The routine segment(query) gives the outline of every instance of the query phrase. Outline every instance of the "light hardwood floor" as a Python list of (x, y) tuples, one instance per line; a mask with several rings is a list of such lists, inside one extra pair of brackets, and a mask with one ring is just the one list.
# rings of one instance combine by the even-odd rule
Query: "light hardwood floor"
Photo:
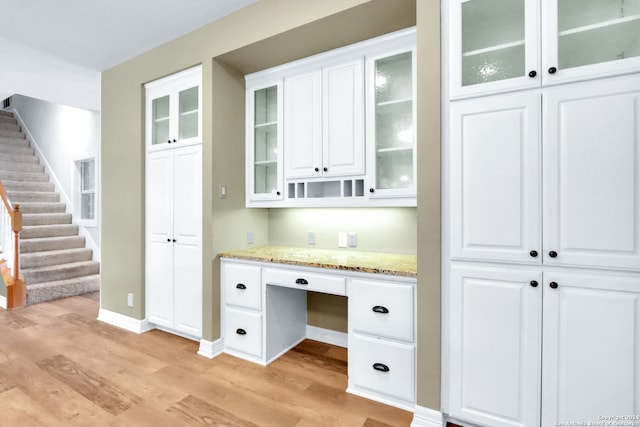
[(307, 340), (266, 368), (226, 355), (210, 360), (197, 355), (198, 343), (159, 331), (137, 335), (97, 321), (98, 306), (97, 293), (35, 305), (9, 312), (0, 309), (0, 426), (40, 427), (77, 426), (152, 426), (156, 427), (205, 426), (346, 426), (382, 427), (387, 426), (410, 426), (411, 413), (345, 393), (347, 378), (347, 349)]

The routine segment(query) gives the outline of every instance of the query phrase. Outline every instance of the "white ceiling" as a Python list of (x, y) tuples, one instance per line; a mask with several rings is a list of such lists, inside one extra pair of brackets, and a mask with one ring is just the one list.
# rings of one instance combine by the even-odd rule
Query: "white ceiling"
[(258, 0), (26, 0), (0, 0), (0, 37), (48, 54), (82, 67), (97, 71), (102, 71), (207, 24), (253, 3)]

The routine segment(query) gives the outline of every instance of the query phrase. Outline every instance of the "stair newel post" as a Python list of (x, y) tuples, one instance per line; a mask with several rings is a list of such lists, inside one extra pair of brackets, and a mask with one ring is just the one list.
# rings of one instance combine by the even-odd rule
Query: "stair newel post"
[(14, 235), (14, 275), (14, 280), (18, 281), (20, 279), (19, 258), (20, 253), (19, 250), (19, 234), (22, 230), (22, 212), (20, 208), (19, 204), (15, 204), (12, 216), (12, 228)]

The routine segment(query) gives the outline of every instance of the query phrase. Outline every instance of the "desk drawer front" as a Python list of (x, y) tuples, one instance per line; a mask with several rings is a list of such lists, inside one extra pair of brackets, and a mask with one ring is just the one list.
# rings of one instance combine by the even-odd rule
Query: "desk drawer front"
[(263, 317), (261, 314), (237, 310), (228, 307), (225, 311), (225, 334), (224, 338), (226, 347), (258, 358), (262, 358), (262, 339), (263, 335), (262, 330), (262, 321)]
[(226, 263), (224, 272), (225, 276), (224, 280), (225, 294), (225, 304), (256, 310), (262, 310), (261, 273), (260, 267), (240, 264), (234, 264)]
[(415, 386), (414, 382), (415, 374), (415, 347), (361, 336), (351, 335), (349, 345), (349, 375), (351, 385), (410, 402), (414, 402)]
[(267, 268), (263, 270), (263, 278), (266, 284), (283, 286), (337, 295), (346, 295), (346, 291), (345, 278), (336, 276), (300, 271)]
[(376, 336), (412, 342), (414, 341), (414, 286), (362, 280), (353, 280), (349, 285), (349, 320), (352, 330)]

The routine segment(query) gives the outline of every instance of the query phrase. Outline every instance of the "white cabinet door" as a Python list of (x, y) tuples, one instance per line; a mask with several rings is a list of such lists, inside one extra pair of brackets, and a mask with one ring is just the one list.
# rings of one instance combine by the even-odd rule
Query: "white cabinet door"
[(323, 68), (323, 176), (331, 176), (355, 175), (364, 173), (364, 59), (358, 59), (350, 62)]
[(640, 77), (633, 76), (605, 82), (592, 82), (552, 88), (545, 92), (544, 173), (544, 263), (557, 264), (608, 267), (640, 270), (640, 126)]
[(156, 151), (148, 154), (147, 164), (146, 207), (147, 262), (146, 271), (146, 317), (150, 322), (167, 327), (173, 326), (173, 234), (173, 153), (169, 151)]
[(147, 239), (146, 262), (146, 317), (152, 323), (196, 337), (200, 337), (202, 328), (202, 174), (201, 145), (190, 145), (174, 149), (151, 152), (147, 154), (146, 215), (146, 231)]
[(284, 78), (284, 141), (286, 173), (287, 179), (292, 178), (321, 177), (323, 172), (322, 127), (322, 98), (321, 83), (322, 75), (319, 69), (318, 71)]
[(201, 337), (202, 313), (202, 185), (202, 164), (201, 145), (182, 147), (174, 151), (174, 191), (173, 195), (174, 227), (174, 299), (175, 328), (180, 331), (196, 337)]
[[(637, 415), (640, 403), (640, 276), (606, 276), (595, 273), (578, 274), (544, 273), (544, 326), (542, 396), (542, 426), (552, 426), (571, 421), (594, 425), (609, 421), (601, 417)], [(630, 422), (633, 426), (634, 420), (620, 419), (616, 422)], [(554, 283), (555, 289), (549, 286)]]
[(454, 266), (451, 272), (450, 308), (450, 383), (449, 388), (450, 416), (494, 427), (531, 427), (539, 425), (541, 328), (541, 282), (542, 276), (541, 272), (510, 269)]
[(451, 251), (453, 259), (475, 259), (540, 264), (540, 226), (540, 95), (536, 93), (514, 94), (453, 103), (451, 107)]

